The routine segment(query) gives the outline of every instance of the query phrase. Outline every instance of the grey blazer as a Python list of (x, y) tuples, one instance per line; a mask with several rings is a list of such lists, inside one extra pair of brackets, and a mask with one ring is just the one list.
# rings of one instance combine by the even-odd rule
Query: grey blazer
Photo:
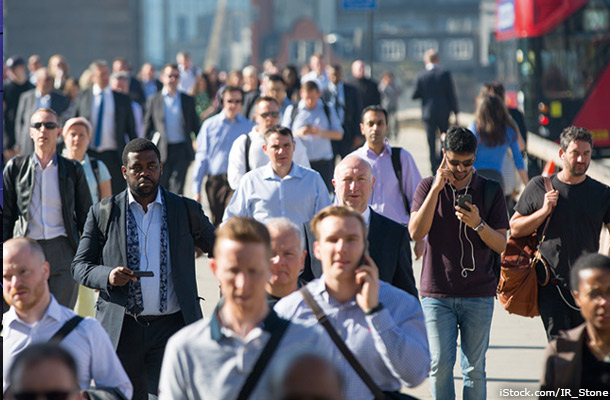
[[(161, 162), (165, 163), (167, 159), (167, 150), (168, 146), (165, 123), (164, 99), (162, 93), (159, 91), (149, 98), (147, 102), (143, 125), (144, 137), (151, 139), (155, 131), (160, 133), (158, 147), (161, 154)], [(194, 152), (191, 145), (191, 132), (198, 133), (200, 125), (200, 121), (195, 109), (195, 103), (194, 98), (181, 92), (180, 96), (182, 111), (182, 125), (188, 153), (184, 155), (190, 160), (194, 160)]]
[[(100, 203), (95, 204), (89, 212), (80, 244), (71, 266), (74, 279), (83, 285), (100, 291), (96, 307), (96, 317), (108, 333), (116, 349), (120, 336), (128, 294), (127, 286), (119, 287), (110, 286), (108, 282), (110, 272), (114, 267), (127, 265), (126, 248), (126, 228), (125, 219), (127, 203), (127, 190), (114, 197), (109, 223), (108, 236), (104, 244), (103, 235), (98, 226)], [(171, 270), (171, 275), (185, 324), (189, 324), (203, 317), (199, 303), (195, 271), (195, 244), (211, 256), (214, 243), (214, 228), (199, 206), (203, 227), (200, 237), (195, 241), (190, 232), (187, 210), (184, 201), (194, 201), (161, 189), (167, 206)]]
[[(20, 146), (20, 155), (31, 154), (34, 150), (33, 142), (29, 136), (30, 124), (30, 119), (32, 115), (37, 108), (37, 104), (36, 89), (32, 89), (23, 93), (20, 97), (16, 115), (15, 128), (16, 144)], [(53, 90), (50, 94), (50, 108), (59, 115), (61, 122), (62, 114), (70, 107), (70, 101), (68, 97), (61, 93)]]

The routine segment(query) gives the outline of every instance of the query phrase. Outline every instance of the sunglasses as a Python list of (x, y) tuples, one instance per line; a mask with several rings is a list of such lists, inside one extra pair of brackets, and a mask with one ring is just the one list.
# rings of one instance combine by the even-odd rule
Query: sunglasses
[(242, 103), (242, 100), (224, 100), (228, 103), (233, 104), (238, 104)]
[(50, 391), (48, 392), (26, 392), (14, 393), (13, 396), (15, 400), (36, 400), (41, 397), (47, 400), (66, 400), (77, 391)]
[(455, 166), (463, 165), (465, 167), (469, 167), (473, 165), (475, 161), (474, 159), (467, 160), (463, 161), (456, 160), (447, 158), (447, 162), (452, 165)]
[(59, 126), (57, 123), (53, 122), (34, 122), (36, 123), (31, 123), (31, 127), (37, 130), (40, 130), (42, 126), (49, 130), (58, 128)]
[(277, 111), (273, 111), (271, 112), (267, 112), (259, 114), (262, 118), (267, 118), (270, 116), (274, 118), (279, 118), (280, 113)]

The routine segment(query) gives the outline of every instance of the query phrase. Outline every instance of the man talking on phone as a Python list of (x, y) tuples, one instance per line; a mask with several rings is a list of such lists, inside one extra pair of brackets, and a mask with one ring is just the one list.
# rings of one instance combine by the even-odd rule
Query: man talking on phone
[[(372, 258), (366, 253), (366, 225), (360, 213), (345, 206), (330, 206), (319, 212), (310, 223), (317, 240), (314, 244), (314, 255), (321, 261), (323, 275), (306, 286), (314, 299), (327, 316), (331, 324), (376, 385), (383, 391), (396, 392), (403, 386), (414, 387), (420, 384), (428, 375), (430, 358), (421, 306), (415, 297), (379, 279), (379, 272)], [(329, 356), (343, 376), (346, 400), (373, 398), (372, 392), (341, 353), (335, 345)], [(316, 323), (316, 317), (306, 302), (301, 292), (295, 292), (277, 302), (275, 310), (282, 317), (308, 324)]]
[[(500, 253), (505, 249), (508, 218), (503, 192), (500, 185), (477, 174), (473, 167), (478, 141), (470, 130), (459, 127), (451, 127), (446, 134), (442, 163), (434, 176), (422, 180), (417, 187), (413, 201), (409, 229), (412, 239), (418, 241), (427, 236), (424, 249), (420, 290), (432, 360), (430, 376), (431, 391), (435, 399), (455, 399), (453, 376), (453, 369), (456, 357), (458, 329), (460, 333), (461, 364), (464, 377), (463, 397), (469, 399), (486, 399), (485, 355), (489, 342), (489, 337), (497, 279), (493, 270), (493, 251)], [(495, 186), (494, 196), (484, 196), (489, 184)], [(485, 206), (484, 197), (493, 198), (490, 206)]]
[(120, 359), (134, 387), (134, 399), (156, 398), (162, 358), (167, 340), (182, 327), (202, 318), (196, 283), (194, 254), (196, 246), (210, 255), (214, 244), (214, 228), (197, 203), (179, 196), (159, 187), (162, 168), (159, 149), (149, 140), (138, 137), (125, 146), (122, 156), (122, 172), (128, 188), (117, 195), (97, 203), (89, 212), (77, 253), (72, 264), (72, 273), (75, 279), (85, 286), (100, 291), (96, 309), (96, 317), (107, 331)]

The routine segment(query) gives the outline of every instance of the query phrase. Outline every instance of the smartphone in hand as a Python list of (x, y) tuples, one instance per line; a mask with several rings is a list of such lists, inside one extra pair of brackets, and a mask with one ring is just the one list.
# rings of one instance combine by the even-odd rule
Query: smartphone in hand
[(459, 195), (457, 199), (457, 205), (462, 208), (468, 210), (466, 211), (471, 211), (470, 207), (468, 207), (465, 203), (467, 202), (471, 204), (472, 204), (472, 195), (470, 194), (462, 194), (464, 195)]
[(133, 271), (133, 276), (138, 278), (143, 277), (154, 277), (154, 273), (151, 271)]

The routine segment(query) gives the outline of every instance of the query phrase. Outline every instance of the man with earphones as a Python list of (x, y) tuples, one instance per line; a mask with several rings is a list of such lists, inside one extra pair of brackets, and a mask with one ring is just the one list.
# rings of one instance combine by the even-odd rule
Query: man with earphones
[(477, 139), (470, 130), (460, 127), (452, 127), (447, 131), (442, 162), (435, 175), (422, 180), (417, 187), (412, 203), (409, 231), (413, 240), (418, 241), (427, 236), (424, 249), (420, 291), (431, 354), (430, 386), (435, 399), (455, 399), (453, 376), (458, 330), (460, 334), (461, 365), (464, 378), (463, 397), (471, 399), (486, 399), (485, 355), (488, 345), (497, 280), (493, 270), (493, 252), (501, 253), (506, 245), (506, 233), (509, 226), (506, 206), (502, 189), (498, 185), (489, 213), (483, 213), (486, 178), (478, 175), (473, 167), (477, 146)]

